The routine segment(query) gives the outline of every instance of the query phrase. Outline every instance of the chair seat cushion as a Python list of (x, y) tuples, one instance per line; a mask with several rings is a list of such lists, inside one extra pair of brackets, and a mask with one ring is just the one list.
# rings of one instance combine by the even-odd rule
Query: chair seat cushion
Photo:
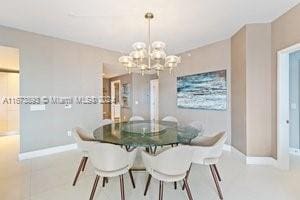
[(208, 147), (213, 145), (215, 141), (211, 139), (213, 138), (205, 136), (199, 136), (201, 137), (197, 137), (192, 140), (191, 143), (192, 146), (199, 146)]
[(128, 172), (128, 166), (126, 166), (124, 167), (116, 170), (110, 171), (102, 171), (104, 170), (95, 169), (95, 173), (100, 176), (103, 177), (114, 177), (124, 174)]
[(159, 172), (155, 170), (152, 170), (150, 173), (155, 179), (166, 182), (174, 182), (183, 180), (185, 178), (186, 174), (174, 175), (169, 175)]

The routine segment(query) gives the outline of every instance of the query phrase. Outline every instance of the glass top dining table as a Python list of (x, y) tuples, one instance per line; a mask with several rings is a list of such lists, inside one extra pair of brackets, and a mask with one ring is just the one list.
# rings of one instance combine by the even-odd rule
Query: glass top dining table
[(191, 140), (198, 136), (201, 132), (197, 129), (190, 126), (184, 125), (178, 125), (177, 123), (164, 121), (141, 121), (123, 122), (110, 124), (102, 126), (96, 129), (93, 133), (95, 140), (101, 142), (134, 147), (143, 147), (160, 146), (178, 144), (189, 144)]

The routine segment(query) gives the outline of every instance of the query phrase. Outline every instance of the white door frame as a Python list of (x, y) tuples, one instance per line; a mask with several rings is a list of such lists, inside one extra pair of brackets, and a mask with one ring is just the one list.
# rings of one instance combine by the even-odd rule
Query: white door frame
[[(150, 119), (153, 120), (159, 120), (159, 79), (152, 79), (154, 80), (150, 80)], [(157, 89), (155, 92), (153, 89), (152, 89), (155, 84)], [(156, 93), (154, 95), (153, 91), (154, 92)]]
[[(113, 102), (115, 101), (111, 102), (111, 120), (114, 121), (116, 115), (120, 117), (121, 113), (119, 112), (121, 112), (120, 108), (121, 92), (121, 81), (119, 80), (115, 80), (117, 81), (112, 81), (111, 84), (111, 89), (110, 87), (111, 93), (111, 100), (113, 100), (114, 100), (115, 96), (115, 90), (114, 85), (115, 83), (119, 83), (119, 102), (120, 103), (116, 104)], [(119, 113), (116, 114), (115, 111), (118, 110)], [(116, 110), (116, 106), (118, 106), (118, 107)]]
[(290, 105), (289, 98), (289, 54), (298, 50), (300, 50), (300, 43), (297, 44), (277, 52), (277, 166), (282, 169), (287, 170), (289, 169), (289, 103)]

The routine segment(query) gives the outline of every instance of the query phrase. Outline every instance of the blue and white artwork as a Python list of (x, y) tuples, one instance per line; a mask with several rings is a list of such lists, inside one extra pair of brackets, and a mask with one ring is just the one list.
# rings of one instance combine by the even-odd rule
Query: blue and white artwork
[(179, 77), (177, 77), (177, 106), (180, 108), (198, 109), (211, 110), (227, 110), (227, 87), (226, 70), (222, 70), (218, 71), (211, 72), (198, 74)]

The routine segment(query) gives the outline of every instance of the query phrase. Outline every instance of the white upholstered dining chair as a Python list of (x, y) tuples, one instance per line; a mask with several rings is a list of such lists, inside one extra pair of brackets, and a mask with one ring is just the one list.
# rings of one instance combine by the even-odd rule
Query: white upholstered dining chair
[(79, 127), (75, 127), (77, 128), (74, 128), (73, 135), (77, 144), (78, 148), (81, 152), (82, 154), (82, 158), (79, 166), (77, 171), (73, 182), (73, 186), (75, 186), (76, 183), (78, 178), (81, 171), (84, 171), (89, 155), (89, 149), (96, 143), (92, 141), (94, 139), (89, 132)]
[(192, 195), (187, 181), (186, 176), (191, 164), (193, 156), (193, 149), (189, 146), (176, 146), (178, 147), (170, 148), (166, 149), (156, 155), (151, 155), (143, 151), (142, 154), (142, 158), (145, 165), (146, 169), (149, 174), (145, 190), (144, 195), (146, 195), (152, 176), (160, 182), (159, 189), (159, 199), (162, 200), (163, 198), (163, 182), (171, 182), (184, 181), (184, 182), (189, 200), (192, 200)]
[(178, 123), (178, 122), (177, 118), (176, 118), (172, 116), (167, 116), (163, 118), (162, 121), (166, 121)]
[(131, 121), (142, 121), (145, 119), (143, 117), (139, 116), (133, 116), (128, 120)]
[[(194, 156), (193, 154), (192, 164), (196, 164), (205, 165), (209, 166), (216, 186), (218, 191), (219, 198), (223, 200), (223, 196), (219, 183), (221, 179), (219, 172), (216, 165), (218, 163), (221, 156), (222, 155), (223, 147), (225, 143), (227, 138), (227, 134), (224, 132), (220, 132), (220, 133), (213, 135), (215, 136), (207, 137), (203, 137), (203, 139), (196, 142), (192, 141), (191, 146), (194, 150)], [(188, 177), (190, 170), (187, 175), (187, 177)]]
[[(90, 156), (92, 164), (93, 164), (96, 176), (93, 187), (90, 197), (90, 200), (92, 200), (94, 196), (97, 186), (100, 177), (105, 178), (115, 177), (119, 176), (120, 181), (121, 193), (121, 200), (125, 200), (124, 183), (123, 175), (129, 171), (133, 165), (136, 155), (137, 149), (135, 149), (130, 152), (128, 152), (119, 146), (105, 143), (99, 143), (94, 145), (90, 151)], [(129, 175), (132, 177), (132, 174)]]

